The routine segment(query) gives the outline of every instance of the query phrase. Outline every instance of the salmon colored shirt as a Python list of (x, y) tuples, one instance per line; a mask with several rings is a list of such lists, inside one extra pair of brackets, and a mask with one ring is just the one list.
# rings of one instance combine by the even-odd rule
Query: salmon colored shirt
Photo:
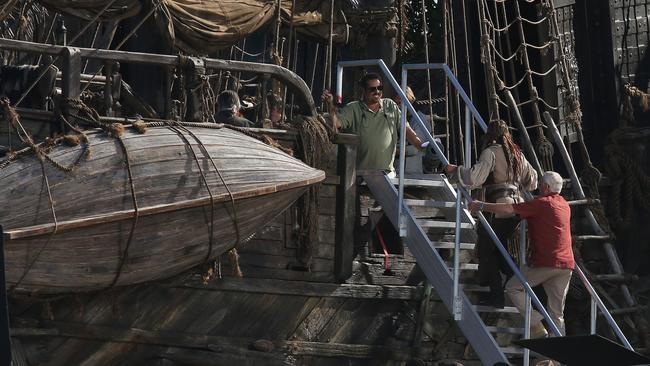
[(527, 219), (531, 251), (531, 255), (528, 263), (528, 267), (547, 267), (571, 269), (575, 267), (572, 245), (570, 223), (571, 212), (568, 203), (560, 194), (552, 194), (547, 196), (540, 197), (530, 201), (512, 205), (514, 210), (523, 219)]

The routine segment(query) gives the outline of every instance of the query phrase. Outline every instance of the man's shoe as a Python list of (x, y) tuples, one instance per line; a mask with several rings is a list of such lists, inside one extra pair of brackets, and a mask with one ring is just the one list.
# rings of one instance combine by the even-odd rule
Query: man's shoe
[(548, 337), (548, 332), (544, 326), (541, 322), (539, 322), (530, 326), (530, 337), (531, 339), (538, 338), (544, 338)]
[(502, 296), (493, 296), (489, 294), (482, 294), (484, 295), (479, 298), (478, 305), (484, 306), (488, 306), (500, 309), (503, 309), (505, 306), (505, 298)]

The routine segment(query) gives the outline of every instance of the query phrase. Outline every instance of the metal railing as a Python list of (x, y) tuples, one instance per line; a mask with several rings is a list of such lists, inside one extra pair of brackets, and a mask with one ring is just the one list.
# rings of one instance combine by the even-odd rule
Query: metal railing
[[(591, 334), (596, 334), (596, 328), (597, 308), (601, 311), (606, 320), (612, 328), (619, 339), (627, 349), (634, 350), (629, 342), (595, 290), (578, 264), (576, 266), (575, 271), (583, 284), (591, 296), (590, 311), (590, 330)], [(577, 194), (579, 200), (586, 197), (582, 189), (570, 156), (563, 142), (559, 132), (549, 113), (545, 111), (544, 117), (554, 139), (556, 147), (562, 156)], [(602, 235), (606, 234), (597, 222), (592, 212), (587, 209), (586, 212), (588, 220), (598, 235)], [(623, 296), (631, 296), (628, 290)], [(618, 259), (616, 255), (613, 256)]]
[[(403, 213), (405, 209), (403, 200), (406, 135), (406, 110), (410, 111), (413, 116), (415, 123), (420, 125), (426, 139), (441, 162), (446, 165), (449, 161), (440, 148), (413, 106), (407, 98), (405, 94), (408, 78), (408, 70), (420, 70), (429, 69), (442, 70), (465, 104), (465, 167), (469, 167), (471, 142), (471, 135), (470, 130), (472, 121), (476, 121), (481, 128), (485, 132), (488, 127), (454, 75), (446, 64), (408, 64), (402, 66), (402, 86), (398, 85), (388, 68), (382, 60), (340, 61), (337, 66), (337, 85), (336, 96), (338, 103), (342, 101), (343, 68), (358, 66), (377, 66), (402, 100), (400, 147), (399, 168), (398, 219), (400, 236), (405, 236)], [(526, 305), (524, 317), (524, 337), (530, 337), (530, 323), (531, 301), (541, 314), (548, 324), (552, 333), (556, 336), (562, 336), (561, 332), (539, 300), (523, 274), (519, 269), (483, 214), (478, 212), (479, 220), (499, 251), (517, 278), (523, 285), (526, 296)], [(453, 312), (455, 320), (459, 320), (462, 310), (460, 306), (459, 273), (461, 209), (461, 197), (465, 197), (468, 202), (472, 201), (470, 194), (458, 183), (456, 195), (456, 216), (453, 279), (454, 283), (453, 300)], [(575, 271), (591, 295), (591, 331), (595, 334), (595, 307), (599, 308), (623, 345), (629, 349), (633, 349), (591, 284), (589, 282), (580, 267), (576, 265)], [(522, 245), (525, 250), (525, 223), (522, 227)], [(524, 350), (525, 365), (528, 363), (528, 351)], [(520, 255), (524, 255), (525, 251), (520, 249)], [(524, 264), (525, 258), (521, 258), (521, 263)]]
[[(359, 66), (377, 66), (400, 97), (404, 108), (409, 110), (414, 117), (416, 123), (420, 124), (424, 131), (425, 137), (441, 162), (446, 165), (449, 161), (441, 150), (421, 119), (413, 106), (407, 98), (403, 90), (392, 75), (382, 59), (368, 60), (342, 61), (337, 64), (337, 83), (336, 96), (338, 103), (342, 101), (343, 68)], [(478, 216), (482, 225), (495, 243), (497, 248), (504, 257), (516, 276), (522, 283), (526, 292), (549, 325), (554, 335), (561, 336), (560, 332), (521, 272), (491, 227), (483, 214), (479, 211)], [(434, 69), (443, 70), (450, 81), (465, 103), (466, 117), (466, 127), (474, 119), (485, 132), (487, 126), (475, 107), (447, 65), (443, 64), (412, 64), (403, 66), (403, 76), (405, 75), (406, 70), (419, 69)], [(455, 263), (454, 269), (454, 316), (456, 320), (461, 315), (456, 312), (461, 310), (457, 295), (459, 291), (458, 272), (460, 266)], [(400, 215), (405, 209), (403, 199), (403, 169), (399, 177), (399, 185), (398, 206)], [(473, 199), (462, 186), (458, 184), (457, 203), (463, 195), (469, 202)], [(406, 115), (402, 112), (401, 131), (402, 129), (401, 140), (405, 147), (405, 131)], [(455, 258), (459, 257), (460, 246), (459, 235), (455, 237)], [(400, 167), (403, 168), (405, 155), (403, 147), (400, 151)], [(457, 205), (456, 232), (460, 224), (459, 219), (460, 205)], [(402, 223), (404, 219), (398, 218), (398, 223)], [(403, 77), (403, 86), (407, 80)], [(467, 118), (468, 114), (472, 118)]]

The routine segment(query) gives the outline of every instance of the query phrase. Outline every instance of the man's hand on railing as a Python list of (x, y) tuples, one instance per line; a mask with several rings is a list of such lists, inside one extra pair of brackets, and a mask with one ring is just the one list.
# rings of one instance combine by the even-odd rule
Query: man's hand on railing
[(450, 174), (454, 173), (457, 169), (457, 165), (451, 164), (449, 164), (444, 167), (444, 171), (448, 174)]
[(468, 203), (468, 210), (469, 208), (470, 212), (475, 213), (482, 210), (484, 207), (484, 202), (476, 200), (475, 200)]
[(334, 105), (333, 100), (333, 96), (331, 92), (329, 90), (325, 89), (322, 94), (321, 98), (322, 102), (324, 102), (328, 108), (328, 112)]

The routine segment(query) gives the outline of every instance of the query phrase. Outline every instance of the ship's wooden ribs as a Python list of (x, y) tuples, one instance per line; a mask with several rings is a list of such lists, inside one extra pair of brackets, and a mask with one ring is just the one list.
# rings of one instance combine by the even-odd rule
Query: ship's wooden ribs
[[(294, 93), (300, 105), (306, 106), (299, 112), (312, 116), (316, 116), (316, 107), (310, 91), (305, 81), (291, 71), (281, 66), (240, 61), (203, 58), (206, 69), (230, 71), (235, 72), (247, 72), (259, 74), (268, 74), (272, 77), (284, 83), (290, 91)], [(176, 56), (100, 49), (84, 48), (75, 48), (80, 54), (82, 58), (94, 59), (127, 63), (137, 63), (176, 66), (180, 65), (180, 57)], [(0, 49), (4, 49), (53, 55), (62, 55), (68, 47), (50, 45), (7, 39), (0, 39)]]
[[(249, 350), (251, 345), (259, 339), (248, 338), (216, 336), (166, 331), (156, 331), (133, 328), (123, 328), (52, 321), (43, 321), (45, 328), (11, 328), (11, 337), (30, 336), (61, 337), (101, 341), (120, 342), (147, 345), (159, 345), (197, 350), (210, 351), (220, 353), (239, 349), (244, 350)], [(269, 356), (278, 354), (298, 356), (337, 357), (360, 359), (379, 359), (404, 361), (412, 358), (412, 350), (407, 347), (380, 345), (370, 345), (278, 340), (269, 340), (273, 345), (272, 353), (258, 351), (257, 354)], [(429, 346), (422, 350), (430, 355), (433, 348)]]
[(301, 281), (253, 278), (233, 279), (226, 278), (220, 281), (212, 281), (205, 285), (200, 276), (197, 275), (189, 279), (164, 285), (176, 288), (186, 288), (213, 291), (220, 291), (254, 293), (279, 295), (345, 298), (363, 299), (400, 300), (417, 301), (422, 299), (423, 288), (419, 286), (385, 285), (371, 285), (324, 283)]

